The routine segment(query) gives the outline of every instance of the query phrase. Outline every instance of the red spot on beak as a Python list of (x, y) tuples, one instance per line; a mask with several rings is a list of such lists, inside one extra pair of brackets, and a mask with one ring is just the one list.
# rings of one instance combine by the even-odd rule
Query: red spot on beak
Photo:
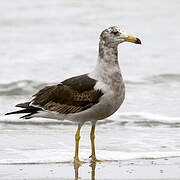
[(142, 44), (139, 38), (136, 38), (136, 42), (134, 43), (138, 44)]

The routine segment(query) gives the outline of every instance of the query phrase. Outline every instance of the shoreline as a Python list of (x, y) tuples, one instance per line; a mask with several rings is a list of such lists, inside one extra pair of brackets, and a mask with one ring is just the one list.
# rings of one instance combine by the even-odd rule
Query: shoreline
[(151, 159), (125, 160), (127, 161), (111, 161), (94, 164), (86, 163), (79, 167), (75, 167), (73, 163), (66, 163), (44, 164), (28, 164), (4, 165), (0, 165), (0, 180), (37, 180), (35, 179), (42, 180), (74, 180), (72, 179), (79, 180), (91, 179), (94, 180), (125, 180), (123, 179), (130, 180), (128, 179), (135, 180), (140, 179), (147, 180), (145, 179), (152, 180), (175, 180), (180, 178), (180, 157), (176, 158)]

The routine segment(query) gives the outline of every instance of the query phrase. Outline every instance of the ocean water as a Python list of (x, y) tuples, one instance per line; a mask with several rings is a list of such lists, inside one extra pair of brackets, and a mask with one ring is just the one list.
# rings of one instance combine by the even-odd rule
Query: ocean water
[[(74, 135), (77, 127), (74, 123), (67, 121), (58, 121), (47, 119), (37, 119), (23, 120), (14, 115), (6, 117), (2, 114), (16, 109), (13, 105), (29, 100), (34, 93), (47, 84), (58, 83), (69, 77), (89, 72), (94, 68), (97, 58), (99, 34), (102, 30), (112, 25), (117, 25), (127, 32), (140, 38), (142, 42), (141, 46), (128, 43), (120, 44), (119, 49), (119, 60), (126, 86), (126, 98), (121, 108), (112, 116), (98, 123), (96, 131), (96, 140), (97, 158), (102, 159), (116, 161), (134, 159), (150, 159), (176, 157), (180, 157), (180, 50), (180, 36), (179, 29), (180, 5), (179, 0), (136, 0), (86, 1), (32, 0), (30, 1), (15, 0), (1, 2), (0, 11), (0, 40), (1, 44), (0, 53), (0, 150), (0, 164), (36, 164), (43, 163), (72, 162), (74, 154)], [(88, 162), (90, 154), (90, 142), (89, 138), (90, 124), (86, 123), (82, 129), (80, 145), (80, 158)]]

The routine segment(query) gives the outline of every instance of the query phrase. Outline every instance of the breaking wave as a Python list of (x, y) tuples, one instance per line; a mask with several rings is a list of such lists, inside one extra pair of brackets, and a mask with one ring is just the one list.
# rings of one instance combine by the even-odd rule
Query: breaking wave
[[(174, 127), (180, 127), (180, 117), (174, 117), (166, 116), (159, 114), (150, 113), (146, 112), (120, 112), (122, 113), (117, 113), (111, 117), (111, 118), (98, 121), (99, 126), (100, 125), (107, 124), (126, 126), (130, 125), (141, 126), (153, 126), (168, 125)], [(22, 125), (38, 125), (42, 126), (55, 125), (76, 125), (76, 123), (69, 121), (66, 120), (62, 121), (55, 120), (51, 119), (37, 118), (27, 120), (21, 119), (18, 118), (18, 116), (12, 115), (13, 116), (8, 116), (0, 115), (0, 124)]]
[[(5, 84), (0, 84), (0, 96), (5, 95), (5, 96), (22, 95), (29, 95), (33, 94), (38, 90), (48, 84), (47, 83), (43, 83), (42, 83), (30, 80), (20, 80), (22, 81), (18, 81)], [(142, 79), (132, 79), (134, 78), (129, 79), (125, 79), (125, 83), (131, 85), (146, 85), (168, 83), (180, 83), (180, 74), (159, 74), (161, 75), (156, 75)]]
[(155, 75), (149, 78), (146, 79), (151, 82), (156, 84), (159, 83), (173, 83), (171, 82), (176, 83), (180, 83), (180, 74), (162, 74), (158, 75)]
[(23, 80), (19, 81), (13, 82), (6, 84), (0, 84), (0, 96), (6, 96), (23, 95), (30, 95), (34, 93), (38, 90), (46, 85), (45, 83), (41, 83), (29, 80)]
[(130, 125), (147, 126), (153, 126), (168, 125), (176, 127), (180, 127), (180, 117), (172, 117), (159, 114), (157, 114), (146, 112), (124, 112), (117, 114), (113, 116), (114, 121), (118, 121), (115, 123), (122, 125)]
[(156, 84), (177, 83), (175, 84), (180, 83), (180, 74), (158, 74), (160, 75), (155, 75), (148, 77), (147, 77), (143, 79), (133, 79), (133, 78), (125, 80), (125, 83), (131, 85), (149, 85)]
[[(0, 164), (41, 164), (62, 163), (72, 163), (73, 161), (74, 152), (73, 151), (57, 149), (36, 149), (32, 150), (32, 149), (28, 150), (22, 149), (23, 150), (9, 149), (5, 149), (6, 153), (8, 153), (11, 158), (6, 159), (6, 158), (0, 160)], [(123, 161), (127, 160), (144, 159), (156, 159), (167, 158), (180, 157), (180, 152), (178, 151), (166, 152), (133, 152), (135, 153), (129, 152), (112, 151), (102, 150), (97, 150), (98, 157), (103, 160), (108, 161)], [(81, 156), (80, 158), (84, 161), (89, 162), (88, 156), (86, 155), (90, 153), (89, 150), (85, 149), (81, 150)], [(17, 157), (17, 153), (18, 155), (18, 160)]]

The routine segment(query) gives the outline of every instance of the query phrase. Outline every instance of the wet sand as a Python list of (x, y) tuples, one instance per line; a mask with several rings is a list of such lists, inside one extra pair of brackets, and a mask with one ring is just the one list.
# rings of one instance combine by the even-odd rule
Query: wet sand
[(35, 179), (42, 180), (73, 180), (71, 179), (80, 180), (90, 179), (95, 180), (115, 180), (119, 179), (120, 180), (124, 179), (128, 180), (129, 179), (133, 180), (137, 179), (150, 180), (171, 180), (180, 179), (180, 158), (172, 158), (168, 159), (167, 158), (163, 159), (151, 159), (124, 161), (110, 162), (104, 162), (91, 165), (90, 163), (86, 163), (79, 167), (74, 167), (74, 163), (68, 163), (46, 164), (24, 164), (4, 165), (0, 165), (0, 179), (3, 180), (37, 180)]

